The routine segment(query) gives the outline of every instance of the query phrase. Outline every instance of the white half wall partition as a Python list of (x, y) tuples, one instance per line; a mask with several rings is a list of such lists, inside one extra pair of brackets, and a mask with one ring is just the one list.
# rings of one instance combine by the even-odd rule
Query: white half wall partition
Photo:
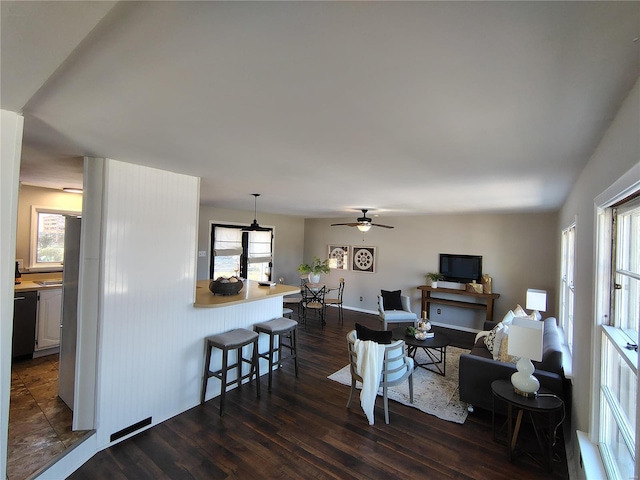
[(22, 116), (10, 111), (1, 110), (1, 127), (0, 198), (0, 221), (3, 227), (0, 234), (0, 270), (2, 277), (0, 292), (0, 414), (0, 478), (6, 478), (8, 426), (11, 380), (11, 362), (13, 319), (13, 285), (12, 276), (14, 271), (16, 236), (16, 227), (20, 164), (22, 137), (24, 120)]

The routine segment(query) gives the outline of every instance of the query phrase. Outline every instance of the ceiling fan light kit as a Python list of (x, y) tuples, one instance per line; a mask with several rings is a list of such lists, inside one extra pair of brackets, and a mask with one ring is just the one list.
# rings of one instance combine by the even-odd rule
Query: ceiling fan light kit
[(255, 196), (254, 197), (254, 219), (250, 226), (248, 227), (243, 228), (242, 231), (270, 231), (271, 229), (266, 227), (262, 227), (258, 224), (257, 219), (257, 199), (260, 195), (259, 193), (255, 193), (251, 195)]
[(373, 223), (371, 218), (368, 218), (366, 215), (369, 209), (361, 209), (363, 216), (356, 219), (356, 222), (340, 223), (335, 224), (331, 224), (331, 226), (344, 226), (357, 227), (361, 232), (365, 232), (369, 231), (372, 226), (386, 228), (391, 229), (395, 227), (386, 225)]

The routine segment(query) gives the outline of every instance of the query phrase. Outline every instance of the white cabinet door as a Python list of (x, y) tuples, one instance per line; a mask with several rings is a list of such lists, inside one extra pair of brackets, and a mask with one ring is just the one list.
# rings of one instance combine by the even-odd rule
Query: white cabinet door
[(36, 350), (58, 346), (60, 342), (60, 331), (61, 309), (62, 289), (60, 288), (42, 290), (39, 292), (38, 315), (38, 324), (36, 344)]

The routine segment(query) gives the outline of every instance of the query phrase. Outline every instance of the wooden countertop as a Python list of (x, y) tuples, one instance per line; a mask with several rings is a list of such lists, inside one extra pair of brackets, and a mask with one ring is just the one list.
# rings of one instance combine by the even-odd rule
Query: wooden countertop
[(62, 277), (62, 273), (60, 272), (41, 273), (33, 274), (23, 273), (21, 284), (14, 285), (14, 292), (34, 291), (47, 290), (57, 288), (61, 288), (61, 283), (57, 285), (41, 285), (35, 282), (42, 281), (54, 281), (56, 280), (61, 281)]
[(14, 292), (16, 293), (28, 291), (36, 291), (47, 290), (57, 288), (61, 288), (63, 285), (46, 285), (46, 286), (38, 284), (33, 281), (23, 281), (22, 283), (14, 286)]
[(194, 307), (201, 308), (209, 308), (224, 307), (237, 304), (265, 299), (269, 297), (282, 296), (299, 293), (301, 289), (297, 286), (285, 285), (277, 284), (272, 287), (262, 287), (255, 281), (245, 280), (242, 290), (236, 295), (227, 296), (215, 295), (209, 291), (209, 286), (210, 280), (199, 280), (196, 285), (196, 297)]

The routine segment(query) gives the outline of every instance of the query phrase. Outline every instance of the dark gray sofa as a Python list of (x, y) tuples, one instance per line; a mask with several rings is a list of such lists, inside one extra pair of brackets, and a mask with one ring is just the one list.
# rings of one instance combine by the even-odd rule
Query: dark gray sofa
[[(493, 403), (491, 385), (494, 380), (501, 379), (510, 380), (511, 375), (516, 371), (515, 364), (501, 362), (494, 360), (491, 353), (484, 344), (484, 338), (480, 338), (469, 353), (460, 355), (459, 368), (459, 391), (461, 400), (473, 406), (491, 411)], [(556, 318), (550, 317), (544, 320), (543, 357), (541, 362), (533, 362), (535, 369), (535, 375), (540, 382), (541, 386), (550, 390), (557, 395), (564, 399), (563, 389), (564, 385), (564, 377), (562, 365), (562, 339), (556, 324)], [(491, 330), (497, 322), (485, 322), (483, 330)]]

